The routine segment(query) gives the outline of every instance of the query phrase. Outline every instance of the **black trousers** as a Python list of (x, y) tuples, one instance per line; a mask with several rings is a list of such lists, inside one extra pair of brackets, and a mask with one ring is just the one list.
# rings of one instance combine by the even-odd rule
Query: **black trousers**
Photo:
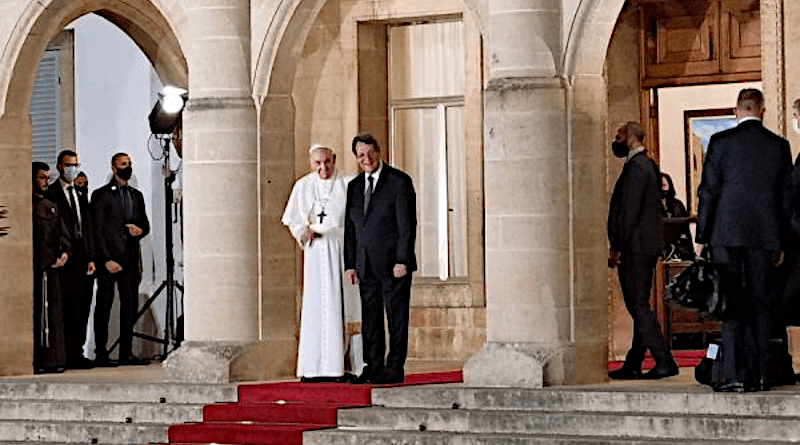
[(116, 282), (120, 298), (120, 342), (119, 357), (121, 361), (132, 356), (132, 338), (133, 326), (138, 309), (138, 289), (140, 277), (139, 271), (135, 269), (125, 269), (115, 274), (108, 273), (103, 264), (103, 269), (98, 278), (98, 289), (96, 299), (94, 326), (96, 345), (96, 351), (98, 358), (107, 357), (108, 328), (111, 310), (114, 298), (114, 286)]
[[(362, 308), (362, 332), (364, 352), (364, 360), (372, 374), (381, 373), (385, 368), (400, 376), (404, 376), (404, 365), (406, 361), (408, 346), (409, 310), (410, 303), (411, 273), (401, 278), (395, 278), (391, 276), (378, 276), (367, 266), (367, 273), (359, 277), (359, 284)], [(386, 313), (389, 335), (389, 350), (387, 355), (385, 349), (386, 342), (384, 331), (384, 308)]]
[(723, 325), (722, 340), (724, 355), (724, 367), (725, 379), (730, 381), (735, 380), (740, 382), (753, 381), (767, 377), (768, 369), (768, 343), (771, 327), (771, 303), (774, 297), (768, 288), (767, 278), (770, 271), (771, 251), (744, 247), (726, 247), (714, 246), (712, 250), (714, 262), (724, 265), (722, 281), (722, 290), (728, 299), (727, 315)]
[(65, 266), (60, 270), (61, 284), (61, 292), (63, 300), (64, 320), (64, 329), (67, 365), (77, 365), (83, 357), (83, 348), (86, 338), (86, 332), (91, 304), (91, 288), (87, 289), (90, 281), (86, 274), (88, 267), (88, 262), (84, 250), (84, 239), (76, 239), (72, 250), (73, 254)]
[(634, 331), (631, 348), (626, 357), (624, 367), (639, 370), (644, 359), (646, 351), (649, 349), (657, 364), (667, 365), (674, 362), (671, 355), (649, 302), (654, 271), (658, 257), (656, 254), (642, 253), (627, 253), (623, 252), (620, 256), (618, 271), (622, 292), (626, 307), (632, 318)]

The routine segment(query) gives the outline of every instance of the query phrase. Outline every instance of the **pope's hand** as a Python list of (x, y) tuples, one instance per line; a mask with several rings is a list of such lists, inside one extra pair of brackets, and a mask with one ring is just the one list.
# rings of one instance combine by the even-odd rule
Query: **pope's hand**
[(347, 280), (350, 284), (356, 284), (357, 276), (357, 275), (356, 271), (352, 269), (349, 269), (345, 271), (345, 275)]
[(306, 229), (301, 236), (302, 243), (303, 242), (309, 242), (311, 241), (318, 236), (318, 234), (310, 229)]

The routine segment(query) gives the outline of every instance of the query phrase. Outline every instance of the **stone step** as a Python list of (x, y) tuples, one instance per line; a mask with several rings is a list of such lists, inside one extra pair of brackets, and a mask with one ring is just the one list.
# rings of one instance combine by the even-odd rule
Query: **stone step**
[(167, 442), (167, 426), (160, 424), (134, 424), (99, 422), (64, 422), (17, 420), (1, 420), (0, 425), (0, 443), (28, 442), (43, 443), (80, 443), (131, 444), (162, 443)]
[(0, 420), (31, 420), (54, 421), (112, 422), (125, 423), (158, 423), (169, 424), (202, 421), (203, 404), (185, 404), (126, 402), (103, 402), (59, 400), (0, 400)]
[(557, 436), (509, 434), (484, 434), (466, 433), (456, 434), (439, 432), (399, 431), (350, 431), (339, 429), (335, 430), (310, 431), (303, 434), (303, 445), (361, 445), (367, 443), (371, 445), (392, 445), (403, 444), (426, 445), (645, 445), (775, 445), (773, 441), (750, 441), (701, 439), (697, 440), (686, 440), (674, 439), (656, 440), (638, 437), (607, 437), (567, 435)]
[(586, 412), (501, 410), (391, 408), (373, 407), (340, 410), (338, 414), (338, 428), (354, 430), (435, 431), (457, 433), (555, 435), (572, 434), (612, 438), (628, 436), (662, 440), (671, 439), (699, 440), (711, 437), (723, 440), (760, 440), (784, 443), (800, 443), (800, 432), (797, 427), (800, 417), (740, 416), (623, 413), (619, 412)]
[(71, 400), (117, 402), (181, 403), (200, 404), (216, 402), (228, 402), (237, 400), (236, 385), (181, 384), (169, 383), (88, 383), (31, 381), (13, 379), (0, 381), (0, 400)]
[(796, 391), (780, 390), (742, 395), (736, 394), (713, 393), (711, 389), (691, 391), (643, 391), (581, 390), (570, 388), (546, 389), (482, 388), (466, 388), (454, 386), (421, 386), (400, 388), (375, 388), (372, 393), (373, 405), (396, 408), (463, 409), (530, 411), (601, 412), (634, 412), (648, 414), (662, 414), (800, 417), (800, 393)]

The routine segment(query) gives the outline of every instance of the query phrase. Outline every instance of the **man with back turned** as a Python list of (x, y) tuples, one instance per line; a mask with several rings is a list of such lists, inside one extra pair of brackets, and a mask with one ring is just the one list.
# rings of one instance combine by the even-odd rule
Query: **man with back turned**
[(788, 141), (765, 129), (761, 121), (764, 111), (762, 92), (756, 89), (744, 89), (739, 94), (735, 111), (739, 122), (737, 126), (711, 136), (705, 159), (699, 193), (699, 204), (696, 241), (710, 248), (712, 260), (722, 265), (722, 292), (727, 298), (727, 313), (722, 332), (724, 383), (716, 386), (715, 390), (725, 392), (742, 392), (750, 390), (767, 390), (768, 341), (771, 327), (770, 313), (771, 297), (766, 278), (772, 265), (777, 265), (780, 258), (784, 235), (783, 220), (783, 192), (786, 174), (791, 166), (791, 155)]

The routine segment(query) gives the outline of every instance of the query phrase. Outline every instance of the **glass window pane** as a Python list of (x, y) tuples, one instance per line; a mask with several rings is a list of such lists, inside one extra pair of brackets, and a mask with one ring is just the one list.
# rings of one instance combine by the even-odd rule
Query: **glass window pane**
[(459, 106), (446, 107), (446, 135), (447, 155), (448, 207), (449, 275), (455, 277), (468, 277), (467, 262), (467, 189), (464, 120), (464, 106)]
[(392, 26), (389, 30), (389, 46), (390, 68), (389, 76), (391, 99), (404, 99), (464, 95), (464, 70), (463, 25), (460, 21), (404, 26)]
[(439, 276), (439, 225), (438, 221), (439, 209), (439, 196), (441, 184), (441, 149), (437, 109), (433, 108), (416, 108), (414, 109), (397, 109), (394, 113), (393, 147), (397, 156), (395, 160), (397, 165), (412, 177), (417, 195), (417, 214), (418, 220), (417, 229), (416, 250), (419, 266), (419, 273), (423, 276)]

